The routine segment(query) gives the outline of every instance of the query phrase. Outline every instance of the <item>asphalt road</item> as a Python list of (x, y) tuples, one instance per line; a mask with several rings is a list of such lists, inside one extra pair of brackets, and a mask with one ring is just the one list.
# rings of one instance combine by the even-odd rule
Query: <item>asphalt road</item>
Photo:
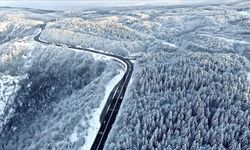
[[(112, 90), (100, 117), (101, 126), (96, 137), (94, 142), (91, 148), (91, 150), (102, 150), (107, 139), (109, 133), (114, 123), (119, 110), (122, 102), (133, 71), (133, 65), (130, 60), (120, 56), (102, 52), (89, 49), (82, 48), (71, 45), (67, 45), (67, 47), (72, 49), (86, 51), (102, 55), (108, 56), (120, 61), (120, 62), (124, 62), (121, 64), (125, 65), (126, 70), (124, 75), (123, 77), (116, 85)], [(45, 24), (41, 26), (41, 32), (36, 36), (34, 38), (35, 41), (48, 45), (53, 45), (53, 43), (50, 43), (42, 41), (39, 38), (46, 25), (47, 24)], [(59, 44), (54, 44), (54, 45), (59, 46), (64, 46)]]

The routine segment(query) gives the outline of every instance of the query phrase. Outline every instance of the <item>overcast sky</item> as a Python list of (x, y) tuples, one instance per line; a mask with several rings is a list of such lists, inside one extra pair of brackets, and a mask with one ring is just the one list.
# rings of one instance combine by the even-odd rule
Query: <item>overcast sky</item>
[(44, 0), (46, 1), (38, 0), (0, 0), (0, 7), (8, 6), (11, 7), (22, 7), (35, 8), (44, 9), (65, 10), (86, 9), (105, 7), (120, 6), (128, 6), (143, 5), (147, 4), (156, 5), (176, 5), (187, 4), (208, 3), (222, 3), (238, 1), (240, 0), (160, 0), (156, 1), (150, 0), (135, 0), (137, 1), (129, 0), (113, 0), (109, 1), (103, 0), (91, 0), (93, 1), (87, 0), (80, 0), (82, 1), (76, 0)]

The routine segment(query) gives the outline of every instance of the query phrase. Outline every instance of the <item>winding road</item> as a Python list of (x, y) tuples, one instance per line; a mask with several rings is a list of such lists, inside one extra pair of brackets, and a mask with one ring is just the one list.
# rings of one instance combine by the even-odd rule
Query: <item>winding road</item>
[[(102, 52), (90, 49), (82, 48), (70, 45), (67, 45), (67, 47), (72, 49), (90, 52), (102, 55), (108, 56), (114, 59), (119, 61), (124, 65), (126, 69), (125, 73), (122, 78), (116, 85), (112, 90), (104, 107), (102, 113), (100, 117), (100, 120), (101, 126), (92, 145), (91, 150), (102, 150), (104, 147), (105, 142), (107, 139), (109, 133), (114, 123), (120, 107), (122, 102), (132, 74), (133, 70), (133, 65), (131, 61), (130, 60), (120, 56)], [(34, 38), (35, 41), (48, 45), (53, 45), (53, 43), (45, 42), (40, 40), (39, 38), (42, 32), (45, 28), (46, 24), (41, 25), (41, 29), (40, 33), (36, 36)], [(56, 44), (56, 46), (62, 46), (64, 45)]]

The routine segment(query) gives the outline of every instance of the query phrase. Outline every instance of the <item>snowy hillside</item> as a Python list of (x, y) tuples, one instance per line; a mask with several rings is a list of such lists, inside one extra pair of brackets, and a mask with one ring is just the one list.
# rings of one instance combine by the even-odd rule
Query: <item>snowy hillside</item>
[[(148, 52), (161, 50), (168, 51), (175, 51), (177, 46), (181, 49), (188, 49), (194, 51), (240, 53), (245, 56), (249, 57), (250, 42), (248, 33), (250, 29), (248, 25), (250, 16), (247, 9), (231, 7), (224, 5), (220, 6), (215, 6), (211, 7), (207, 6), (203, 7), (187, 7), (175, 9), (165, 9), (160, 7), (156, 8), (122, 11), (115, 13), (114, 12), (110, 13), (94, 12), (90, 14), (81, 13), (77, 13), (76, 17), (71, 17), (47, 24), (46, 30), (42, 35), (42, 39), (44, 40), (75, 45), (80, 45), (84, 47), (93, 47), (96, 49), (100, 49), (126, 56), (132, 53), (137, 53), (141, 51)], [(70, 38), (65, 38), (67, 34)]]
[(12, 102), (13, 104), (14, 97), (15, 99), (15, 94), (19, 88), (18, 83), (19, 85), (19, 79), (18, 77), (14, 77), (9, 75), (0, 74), (0, 121), (1, 119), (0, 126), (0, 133), (1, 131), (3, 126), (11, 116), (11, 110), (7, 113), (5, 113), (5, 108), (7, 108)]
[[(109, 135), (104, 149), (108, 150), (133, 149), (165, 149), (169, 150), (193, 149), (204, 149), (215, 150), (219, 149), (240, 150), (248, 150), (250, 143), (250, 29), (250, 3), (246, 1), (237, 3), (197, 6), (143, 6), (124, 8), (97, 9), (93, 11), (51, 11), (15, 8), (0, 8), (0, 147), (7, 149), (58, 149), (67, 150), (90, 149), (100, 126), (99, 117), (108, 96), (114, 86), (122, 77), (124, 70), (117, 62), (108, 57), (77, 50), (66, 46), (74, 47), (91, 48), (96, 50), (134, 59), (134, 71), (118, 115)], [(41, 31), (41, 35), (38, 40), (33, 38)]]
[[(83, 146), (86, 141), (85, 137), (90, 134), (88, 130), (91, 118), (97, 116), (92, 116), (94, 110), (100, 107), (100, 104), (104, 98), (105, 89), (105, 85), (116, 74), (119, 67), (111, 61), (107, 60), (95, 60), (91, 54), (63, 49), (57, 48), (52, 46), (47, 48), (43, 46), (38, 45), (30, 51), (30, 57), (27, 61), (30, 65), (26, 65), (22, 66), (26, 74), (26, 78), (19, 80), (8, 76), (10, 81), (2, 84), (9, 87), (2, 87), (3, 94), (0, 98), (12, 98), (10, 94), (15, 94), (15, 97), (11, 104), (6, 108), (6, 112), (12, 110), (12, 115), (8, 122), (4, 125), (1, 140), (2, 144), (11, 149), (16, 149), (23, 148), (27, 149), (56, 147), (64, 149), (68, 147), (75, 149)], [(17, 138), (16, 144), (11, 143)], [(72, 138), (74, 132), (76, 139)], [(14, 88), (15, 83), (18, 87)], [(28, 140), (31, 135), (33, 138)], [(98, 89), (98, 94), (95, 93)], [(99, 120), (98, 115), (96, 119)]]
[[(88, 135), (97, 134), (99, 126), (99, 117), (106, 100), (108, 92), (113, 88), (122, 75), (124, 71), (117, 63), (108, 58), (77, 51), (65, 48), (59, 48), (55, 46), (50, 46), (42, 45), (34, 41), (33, 37), (37, 34), (41, 24), (45, 21), (51, 20), (51, 16), (59, 16), (55, 14), (39, 14), (14, 9), (7, 11), (0, 11), (3, 19), (0, 25), (2, 28), (1, 33), (0, 58), (0, 130), (1, 134), (0, 141), (1, 147), (8, 149), (46, 149), (51, 147), (62, 149), (77, 149), (87, 144), (92, 145), (93, 139)], [(32, 18), (36, 24), (26, 32), (30, 19), (24, 18)], [(11, 28), (12, 24), (19, 28)], [(97, 130), (90, 130), (95, 127)], [(30, 139), (31, 135), (34, 138)]]
[(27, 17), (29, 13), (22, 12), (24, 13), (17, 12), (13, 11), (15, 12), (6, 11), (2, 10), (1, 12), (0, 10), (0, 22), (1, 20), (0, 27), (0, 44), (7, 42), (11, 40), (21, 38), (26, 36), (34, 35), (37, 31), (38, 30), (40, 25), (44, 23), (43, 22), (42, 20), (31, 19)]
[(243, 149), (247, 150), (249, 145), (249, 124), (250, 122), (249, 109), (250, 87), (244, 71), (249, 66), (249, 61), (237, 55), (200, 53), (187, 52), (183, 54), (179, 53), (173, 54), (160, 53), (143, 58), (138, 67), (138, 72), (135, 77), (130, 94), (123, 106), (118, 120), (114, 126), (113, 130), (105, 149), (198, 149), (202, 148), (207, 149)]

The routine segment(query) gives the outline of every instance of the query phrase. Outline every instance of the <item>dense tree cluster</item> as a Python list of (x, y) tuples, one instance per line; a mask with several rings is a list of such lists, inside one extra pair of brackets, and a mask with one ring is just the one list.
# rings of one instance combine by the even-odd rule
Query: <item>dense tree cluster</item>
[[(37, 21), (23, 18), (21, 18), (18, 21), (13, 19), (14, 17), (12, 18), (8, 16), (8, 19), (4, 19), (4, 21), (0, 22), (0, 44), (7, 42), (16, 38), (22, 38), (26, 36), (30, 36), (35, 34), (39, 28), (39, 25), (43, 23), (41, 21)], [(1, 16), (1, 11), (0, 14)]]
[(138, 31), (123, 25), (123, 24), (118, 21), (122, 20), (121, 21), (125, 18), (119, 18), (119, 16), (107, 16), (109, 17), (105, 17), (97, 18), (93, 20), (85, 20), (81, 18), (74, 18), (70, 19), (62, 20), (56, 24), (57, 28), (71, 30), (75, 32), (79, 32), (84, 33), (95, 35), (101, 37), (119, 41), (120, 40), (125, 40), (129, 41), (138, 40), (145, 40), (149, 38), (148, 35), (140, 33)]
[[(85, 138), (89, 124), (88, 122), (91, 117), (93, 109), (98, 108), (102, 99), (103, 99), (105, 90), (105, 84), (115, 75), (117, 66), (114, 64), (110, 68), (110, 62), (104, 62), (99, 60), (95, 60), (91, 55), (83, 52), (73, 51), (66, 49), (51, 47), (46, 48), (37, 46), (37, 48), (32, 51), (30, 58), (26, 63), (31, 63), (22, 69), (27, 73), (27, 78), (20, 81), (20, 88), (17, 92), (13, 104), (7, 107), (4, 114), (13, 113), (11, 118), (8, 118), (8, 122), (4, 126), (0, 138), (0, 149), (49, 149), (53, 148), (64, 149), (77, 149), (85, 143)], [(70, 136), (76, 129), (80, 140), (74, 142), (70, 141)]]
[[(56, 43), (59, 43), (71, 45), (78, 45), (82, 47), (88, 48), (92, 48), (104, 50), (109, 52), (125, 56), (128, 55), (128, 51), (125, 47), (125, 46), (122, 42), (110, 40), (108, 39), (104, 39), (100, 37), (95, 36), (71, 31), (70, 30), (54, 29), (46, 29), (42, 34), (41, 39), (45, 41)], [(132, 42), (130, 46), (127, 47), (133, 47), (133, 43)], [(142, 49), (141, 45), (138, 45), (139, 49)], [(134, 47), (138, 46), (134, 43)]]
[[(166, 9), (161, 7), (157, 8), (139, 9), (124, 11), (117, 13), (107, 11), (106, 13), (100, 12), (96, 12), (91, 14), (72, 14), (71, 17), (67, 18), (48, 24), (47, 29), (43, 34), (43, 40), (44, 40), (75, 45), (80, 45), (83, 47), (91, 47), (118, 54), (125, 56), (131, 53), (165, 50), (172, 48), (170, 47), (166, 47), (166, 42), (177, 46), (170, 51), (175, 51), (175, 48), (185, 49), (189, 49), (195, 52), (200, 51), (204, 52), (223, 53), (238, 53), (250, 59), (250, 46), (249, 35), (250, 29), (248, 25), (249, 23), (249, 16), (243, 14), (248, 12), (240, 6), (241, 9), (233, 7), (203, 6), (201, 7), (190, 7)], [(64, 39), (68, 34), (72, 40)]]
[(28, 55), (28, 53), (33, 43), (29, 41), (21, 40), (20, 41), (10, 42), (0, 45), (0, 64), (1, 62), (0, 68), (0, 72), (2, 73), (6, 73), (13, 76), (17, 76), (20, 75), (22, 68), (22, 67), (25, 63), (25, 61)]
[(194, 150), (199, 149), (208, 149), (215, 150), (219, 149), (242, 150), (248, 150), (250, 143), (250, 86), (247, 80), (246, 70), (250, 62), (243, 57), (232, 54), (220, 54), (198, 53), (189, 52), (184, 54), (171, 54), (161, 53), (149, 56), (141, 60), (137, 73), (129, 95), (123, 106), (113, 131), (106, 146), (106, 149), (155, 149), (160, 150), (164, 149), (168, 150), (177, 149), (190, 149)]
[(1, 133), (3, 125), (7, 122), (9, 117), (11, 117), (11, 116), (10, 112), (9, 114), (5, 113), (5, 108), (12, 104), (16, 95), (16, 93), (19, 89), (19, 83), (20, 79), (19, 78), (15, 76), (7, 75), (0, 73), (0, 133)]

